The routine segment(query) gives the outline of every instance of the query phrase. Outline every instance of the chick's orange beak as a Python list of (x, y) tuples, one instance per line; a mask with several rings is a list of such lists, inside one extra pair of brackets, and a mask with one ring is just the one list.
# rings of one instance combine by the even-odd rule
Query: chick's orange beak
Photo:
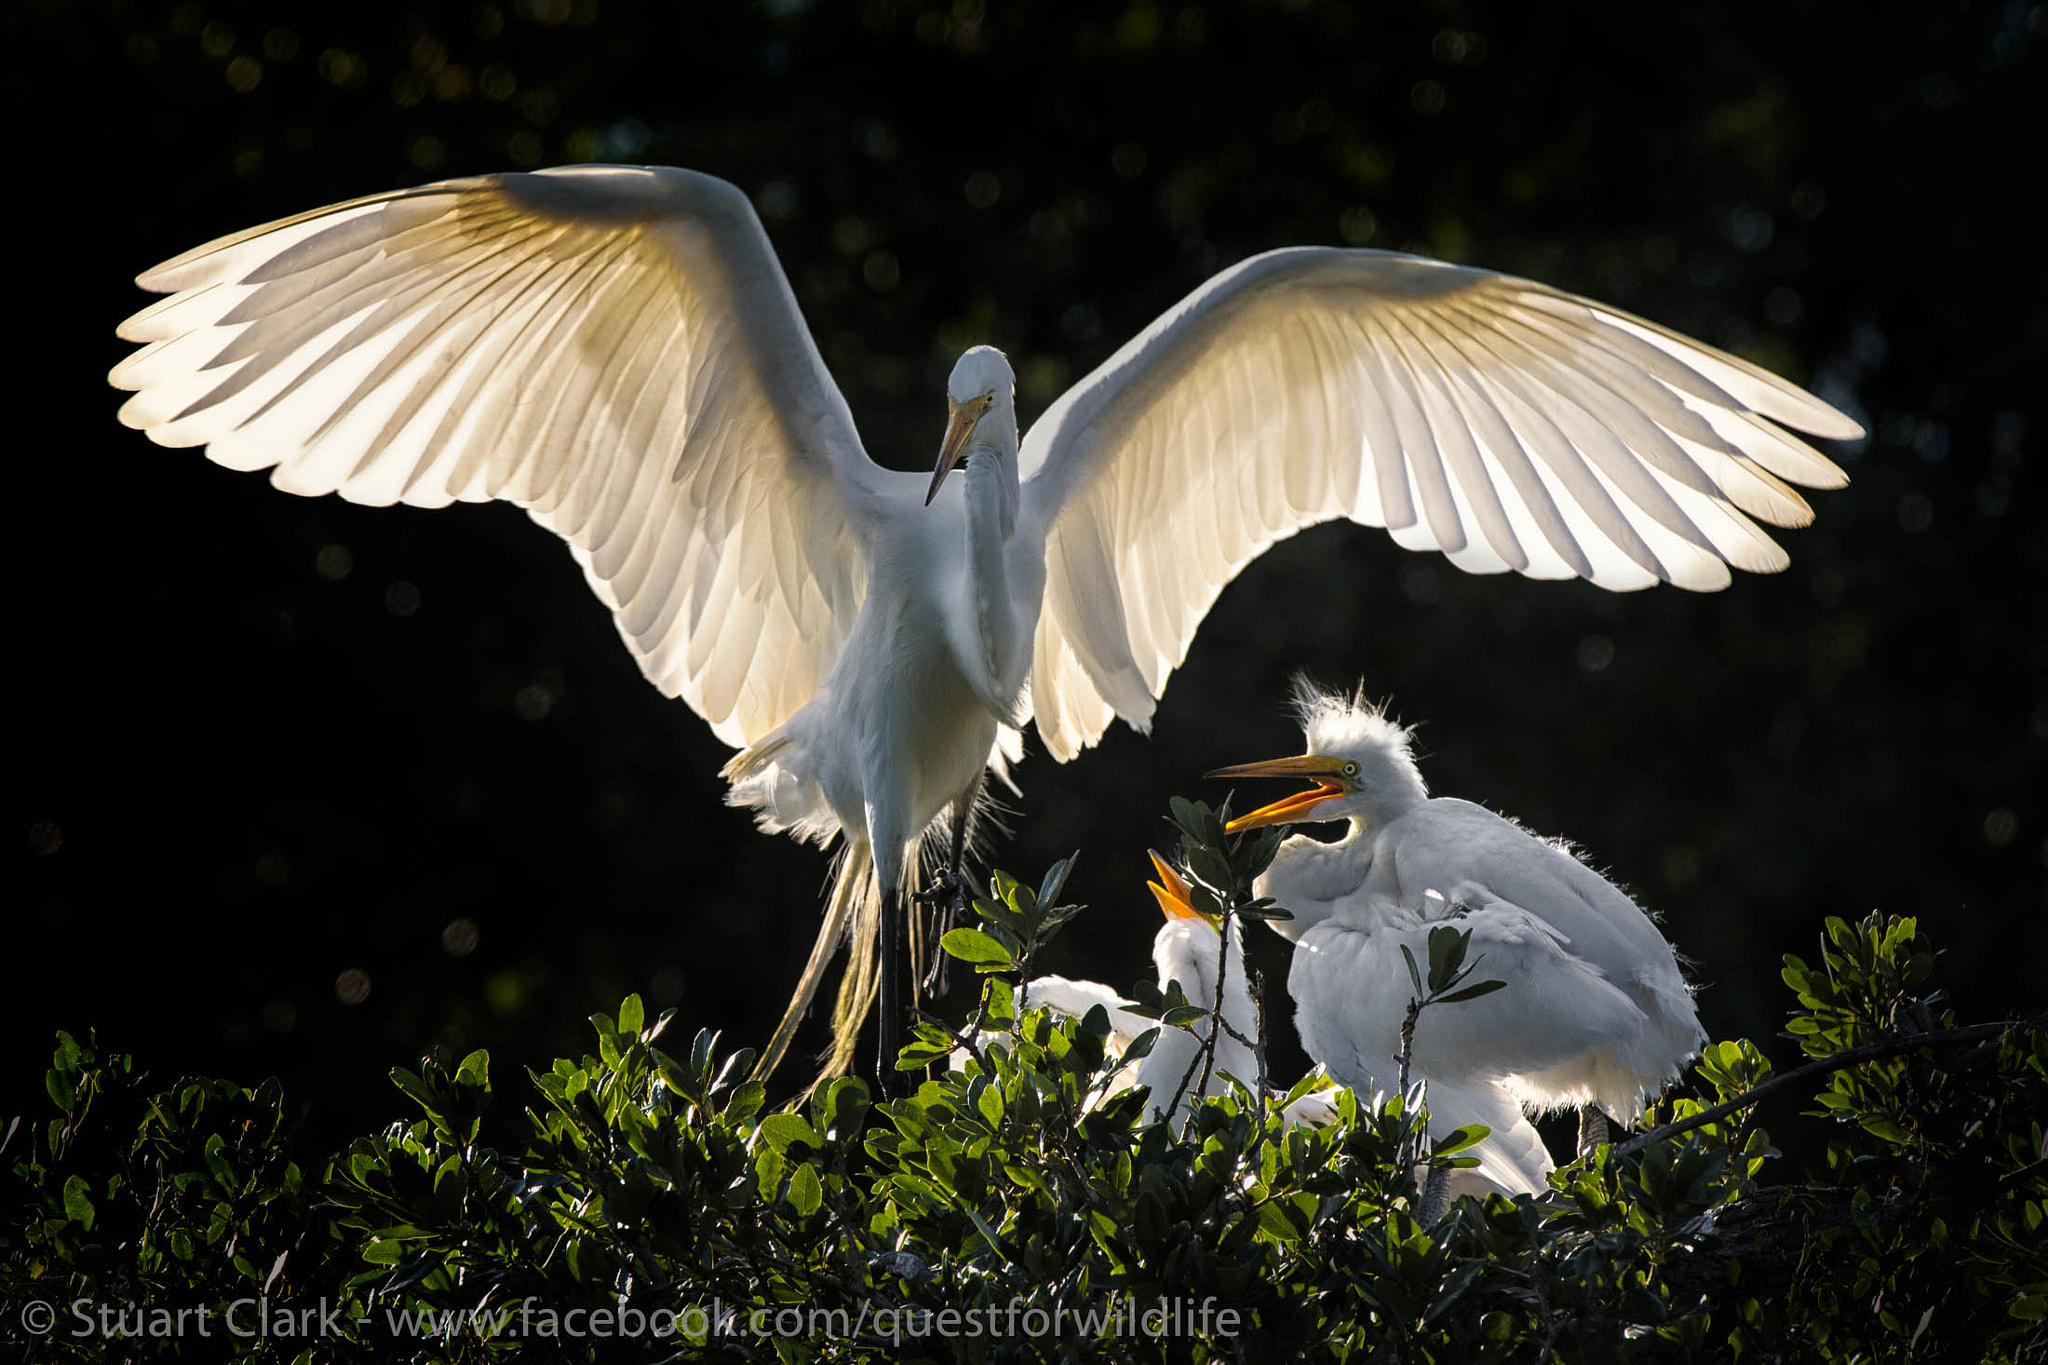
[(1167, 918), (1203, 918), (1199, 911), (1193, 908), (1188, 884), (1157, 852), (1147, 850), (1160, 880), (1147, 884)]
[(1247, 813), (1230, 821), (1225, 828), (1231, 834), (1262, 826), (1302, 822), (1317, 818), (1310, 813), (1321, 803), (1348, 794), (1350, 789), (1343, 776), (1343, 760), (1311, 754), (1219, 768), (1206, 775), (1211, 778), (1264, 777), (1304, 777), (1315, 783), (1313, 787)]

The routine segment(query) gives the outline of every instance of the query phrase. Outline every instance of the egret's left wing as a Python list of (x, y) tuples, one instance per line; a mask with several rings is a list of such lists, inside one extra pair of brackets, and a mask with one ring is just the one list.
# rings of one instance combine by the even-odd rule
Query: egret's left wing
[(278, 488), (376, 505), (508, 500), (565, 538), (652, 683), (691, 704), (729, 744), (754, 744), (809, 700), (830, 673), (865, 592), (869, 536), (895, 478), (868, 459), (749, 201), (737, 187), (711, 176), (669, 168), (586, 166), (453, 180), (341, 203), (211, 242), (145, 273), (139, 283), (170, 295), (122, 324), (121, 336), (145, 345), (113, 370), (112, 383), (135, 391), (120, 417), (164, 446), (205, 446), (211, 460), (239, 470), (271, 469)]
[(1301, 247), (1258, 256), (1211, 279), (1059, 399), (1027, 433), (1021, 453), (1025, 515), (1047, 532), (1046, 583), (1032, 678), (1032, 709), (1049, 751), (1062, 761), (1097, 739), (1114, 713), (1141, 729), (1217, 593), (1259, 552), (1308, 525), (1341, 517), (1387, 528), (1405, 548), (1440, 550), (1467, 571), (1587, 578), (1604, 587), (1630, 590), (1666, 580), (1696, 590), (1725, 586), (1729, 565), (1757, 572), (1783, 568), (1785, 555), (1750, 519), (1802, 526), (1811, 512), (1785, 480), (1823, 488), (1844, 482), (1840, 469), (1772, 422), (1831, 437), (1856, 437), (1861, 428), (1827, 404), (1752, 365), (1622, 312), (1530, 281), (1393, 253)]

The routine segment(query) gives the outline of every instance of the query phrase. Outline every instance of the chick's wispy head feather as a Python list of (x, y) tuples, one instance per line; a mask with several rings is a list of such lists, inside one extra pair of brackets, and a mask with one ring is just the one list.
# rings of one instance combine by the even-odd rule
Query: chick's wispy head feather
[(1349, 695), (1321, 688), (1304, 675), (1296, 675), (1292, 690), (1292, 701), (1305, 734), (1307, 752), (1356, 763), (1357, 771), (1344, 773), (1345, 785), (1359, 799), (1331, 803), (1330, 813), (1387, 815), (1427, 799), (1427, 789), (1413, 755), (1413, 730), (1389, 718), (1383, 709), (1367, 701), (1362, 684)]

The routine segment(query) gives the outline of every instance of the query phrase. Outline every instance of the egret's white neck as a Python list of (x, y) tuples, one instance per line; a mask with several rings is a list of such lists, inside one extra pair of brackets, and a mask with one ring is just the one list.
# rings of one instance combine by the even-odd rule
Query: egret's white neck
[(970, 680), (987, 707), (1005, 721), (1014, 723), (1012, 715), (1028, 661), (1026, 635), (1033, 623), (1021, 620), (1014, 592), (1011, 540), (1015, 531), (1020, 498), (1014, 409), (1007, 394), (1001, 394), (976, 428), (960, 478), (964, 483), (966, 553), (974, 635)]
[(1348, 819), (1345, 836), (1327, 843), (1299, 833), (1288, 838), (1266, 873), (1256, 883), (1257, 894), (1274, 897), (1292, 916), (1290, 920), (1269, 922), (1272, 929), (1290, 942), (1299, 942), (1303, 934), (1329, 917), (1338, 904), (1361, 887), (1371, 869), (1373, 842), (1367, 820), (1355, 816)]
[(967, 464), (961, 474), (966, 484), (968, 526), (975, 547), (1006, 544), (1014, 533), (1019, 503), (1018, 436), (1013, 399), (999, 390), (987, 413), (980, 419), (968, 446)]

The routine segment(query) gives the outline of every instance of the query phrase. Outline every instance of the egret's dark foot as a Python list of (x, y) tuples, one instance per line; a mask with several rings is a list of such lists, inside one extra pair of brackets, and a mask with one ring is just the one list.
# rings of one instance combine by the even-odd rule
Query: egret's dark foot
[(938, 906), (943, 904), (956, 911), (964, 902), (963, 888), (959, 878), (951, 868), (942, 866), (933, 872), (932, 883), (929, 887), (912, 893), (913, 902), (921, 906)]
[(1610, 1141), (1609, 1122), (1603, 1111), (1593, 1104), (1581, 1108), (1579, 1112), (1580, 1120), (1577, 1151), (1579, 1157), (1584, 1158), (1596, 1148)]
[(1449, 1175), (1447, 1170), (1439, 1168), (1431, 1170), (1420, 1193), (1417, 1209), (1417, 1220), (1425, 1226), (1434, 1225), (1447, 1212), (1450, 1202)]
[[(951, 868), (942, 867), (935, 872), (931, 887), (913, 894), (918, 905), (940, 907), (934, 944), (965, 919), (966, 899), (965, 882)], [(937, 950), (922, 985), (923, 995), (931, 1000), (948, 995), (950, 985), (950, 957), (942, 950)]]

